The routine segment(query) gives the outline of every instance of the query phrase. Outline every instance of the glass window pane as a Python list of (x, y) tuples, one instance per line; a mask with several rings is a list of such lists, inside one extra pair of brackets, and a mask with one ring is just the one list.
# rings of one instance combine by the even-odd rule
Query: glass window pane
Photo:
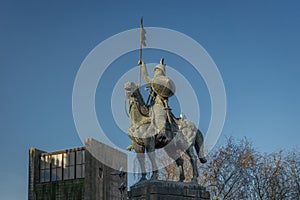
[(50, 157), (51, 156), (47, 155), (45, 157), (45, 169), (50, 169)]
[(75, 166), (70, 166), (69, 169), (69, 177), (70, 179), (74, 179), (75, 177)]
[(85, 164), (83, 164), (82, 167), (82, 178), (86, 177), (85, 176)]
[(76, 178), (82, 178), (82, 166), (80, 165), (76, 165)]
[(51, 181), (56, 181), (56, 169), (52, 169), (51, 172)]
[(64, 167), (64, 168), (69, 165), (67, 164), (69, 163), (68, 160), (68, 153), (64, 153), (63, 158), (64, 156), (64, 165), (63, 163)]
[(82, 150), (82, 162), (85, 163), (85, 150)]
[(40, 182), (45, 182), (45, 179), (44, 170), (40, 170)]
[(60, 167), (56, 169), (56, 180), (62, 180), (62, 168)]
[(52, 169), (55, 168), (56, 168), (56, 155), (52, 155), (51, 159), (51, 163)]
[(45, 172), (44, 175), (45, 179), (44, 177), (45, 182), (49, 182), (50, 180), (50, 169), (47, 169), (43, 171)]
[(63, 178), (64, 180), (68, 180), (69, 178), (69, 168), (67, 167), (63, 169), (64, 171), (64, 177)]
[(81, 164), (82, 162), (82, 151), (77, 151), (76, 154), (76, 164)]
[(66, 167), (64, 170), (64, 180), (73, 179), (75, 178), (75, 167), (73, 166), (68, 166), (70, 167)]
[(62, 154), (58, 154), (56, 155), (52, 155), (52, 168), (59, 167), (63, 166), (62, 165)]
[(69, 165), (75, 165), (75, 152), (70, 152), (69, 155)]
[(40, 163), (40, 169), (45, 169), (45, 157), (43, 156), (41, 156)]
[(61, 167), (62, 165), (62, 152), (61, 154), (57, 154), (56, 157), (56, 166)]

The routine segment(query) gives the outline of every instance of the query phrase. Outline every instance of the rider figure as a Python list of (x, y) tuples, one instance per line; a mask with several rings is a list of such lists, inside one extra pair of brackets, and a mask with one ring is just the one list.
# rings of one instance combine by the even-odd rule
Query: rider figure
[(153, 129), (154, 127), (155, 134), (166, 136), (166, 124), (168, 117), (169, 111), (168, 102), (168, 98), (174, 94), (175, 90), (175, 86), (172, 80), (166, 76), (165, 64), (163, 63), (163, 59), (161, 59), (160, 64), (156, 65), (154, 69), (154, 77), (152, 78), (148, 75), (146, 67), (144, 61), (139, 61), (139, 65), (141, 65), (142, 75), (145, 82), (150, 85), (152, 98), (150, 104), (150, 114), (152, 122), (151, 123)]

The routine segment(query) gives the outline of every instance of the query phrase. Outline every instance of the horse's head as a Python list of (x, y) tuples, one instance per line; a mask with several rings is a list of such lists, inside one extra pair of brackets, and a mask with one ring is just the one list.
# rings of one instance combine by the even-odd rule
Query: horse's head
[(124, 84), (125, 94), (128, 99), (130, 99), (130, 98), (135, 96), (138, 91), (138, 89), (137, 85), (133, 82), (128, 82)]
[(129, 109), (129, 113), (132, 123), (133, 121), (137, 123), (145, 121), (146, 120), (142, 118), (148, 118), (149, 112), (149, 111), (145, 103), (141, 94), (138, 86), (133, 82), (126, 82), (124, 86), (125, 93), (128, 100)]

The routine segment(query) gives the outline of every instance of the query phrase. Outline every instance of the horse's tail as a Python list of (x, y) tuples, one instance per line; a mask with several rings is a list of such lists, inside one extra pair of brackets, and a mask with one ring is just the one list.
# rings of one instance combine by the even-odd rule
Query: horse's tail
[(206, 163), (207, 161), (204, 155), (204, 140), (203, 135), (199, 129), (197, 129), (197, 131), (195, 139), (195, 145), (194, 145), (199, 159), (201, 163)]

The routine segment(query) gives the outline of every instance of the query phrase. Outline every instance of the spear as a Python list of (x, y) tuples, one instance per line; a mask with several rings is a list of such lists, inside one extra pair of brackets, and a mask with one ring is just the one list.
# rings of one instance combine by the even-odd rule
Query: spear
[(140, 24), (140, 44), (139, 59), (139, 64), (138, 62), (139, 68), (139, 72), (138, 87), (140, 87), (141, 79), (141, 72), (142, 56), (142, 47), (145, 46), (146, 46), (146, 41), (145, 43), (146, 38), (145, 33), (146, 35), (146, 32), (143, 26), (143, 17), (141, 17)]

